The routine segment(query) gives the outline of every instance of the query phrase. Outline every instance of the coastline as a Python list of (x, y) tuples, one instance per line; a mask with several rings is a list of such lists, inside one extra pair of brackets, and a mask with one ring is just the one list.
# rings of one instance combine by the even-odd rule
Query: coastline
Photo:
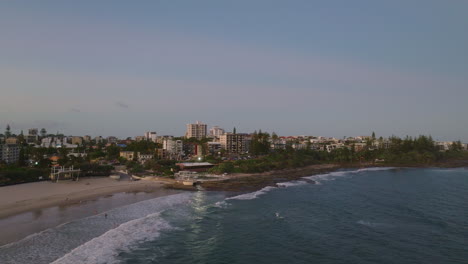
[(23, 213), (58, 206), (69, 206), (78, 204), (101, 197), (108, 195), (125, 192), (157, 192), (162, 190), (167, 181), (161, 180), (127, 181), (116, 181), (106, 177), (100, 178), (82, 178), (79, 182), (69, 181), (64, 181), (57, 183), (47, 182), (36, 182), (0, 187), (0, 220)]
[[(277, 183), (298, 180), (306, 176), (311, 176), (319, 174), (329, 173), (341, 169), (361, 168), (380, 167), (411, 168), (447, 168), (468, 167), (468, 160), (450, 160), (450, 161), (425, 164), (403, 164), (381, 163), (375, 163), (371, 162), (365, 163), (345, 163), (323, 164), (317, 164), (291, 169), (276, 170), (260, 173), (235, 173), (228, 176), (225, 179), (201, 182), (199, 185), (203, 190), (210, 191), (248, 192), (255, 191), (268, 186), (276, 186)], [(194, 186), (186, 186), (179, 182), (166, 184), (166, 188), (181, 190), (187, 190), (194, 191), (199, 190)]]
[[(379, 167), (412, 168), (419, 168), (438, 167), (443, 168), (468, 167), (468, 160), (457, 162), (419, 165), (383, 164), (364, 163), (358, 164), (318, 164), (297, 168), (271, 171), (262, 173), (238, 173), (227, 175), (226, 179), (203, 182), (197, 186), (185, 186), (180, 182), (174, 180), (162, 178), (150, 178), (138, 181), (116, 181), (106, 177), (98, 178), (82, 178), (79, 182), (69, 181), (63, 181), (58, 183), (46, 182), (29, 183), (0, 187), (0, 227), (5, 228), (0, 241), (0, 246), (22, 239), (26, 236), (69, 221), (108, 211), (114, 208), (140, 201), (175, 194), (184, 191), (221, 191), (243, 193), (257, 191), (268, 186), (277, 186), (278, 183), (299, 180), (303, 177), (329, 173), (341, 169)], [(314, 180), (306, 180), (314, 185)], [(51, 217), (55, 220), (43, 220)], [(37, 219), (42, 215), (42, 221)], [(57, 210), (62, 212), (57, 214)]]
[[(139, 181), (116, 181), (106, 177), (97, 178), (82, 178), (79, 182), (69, 181), (64, 181), (57, 183), (47, 182), (36, 182), (0, 187), (0, 220), (22, 213), (58, 206), (69, 206), (92, 200), (109, 195), (128, 192), (160, 192), (164, 189), (194, 191), (199, 190), (194, 186), (186, 186), (181, 183), (171, 179), (161, 178), (151, 178)], [(220, 191), (243, 192), (255, 191), (267, 186), (274, 186), (278, 183), (283, 182), (297, 180), (305, 176), (327, 173), (340, 169), (353, 168), (386, 167), (394, 167), (398, 168), (407, 167), (425, 168), (430, 167), (440, 167), (444, 168), (459, 167), (468, 167), (468, 160), (456, 160), (452, 161), (430, 164), (409, 164), (365, 163), (317, 164), (291, 169), (276, 170), (260, 173), (236, 173), (228, 175), (225, 179), (201, 182), (200, 186), (207, 191)]]

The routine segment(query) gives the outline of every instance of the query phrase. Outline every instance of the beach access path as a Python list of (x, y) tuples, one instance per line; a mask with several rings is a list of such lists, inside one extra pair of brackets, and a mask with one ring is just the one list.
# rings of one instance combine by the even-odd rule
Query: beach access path
[(63, 206), (81, 203), (81, 202), (110, 194), (122, 192), (154, 192), (162, 189), (166, 181), (162, 180), (123, 181), (117, 181), (104, 176), (97, 178), (82, 178), (78, 181), (74, 181), (68, 180), (55, 183), (49, 181), (29, 183), (0, 187), (0, 219), (21, 213), (50, 207), (55, 206)]

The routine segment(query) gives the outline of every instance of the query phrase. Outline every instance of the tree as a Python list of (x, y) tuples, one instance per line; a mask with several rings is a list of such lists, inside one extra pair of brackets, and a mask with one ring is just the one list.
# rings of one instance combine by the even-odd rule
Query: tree
[(236, 127), (234, 127), (233, 130), (233, 134), (236, 134)]
[(11, 129), (9, 124), (8, 123), (5, 131), (5, 137), (7, 138), (11, 137)]
[(375, 132), (372, 132), (372, 139), (375, 140), (376, 138)]
[(274, 143), (275, 142), (278, 140), (278, 135), (274, 132), (273, 131), (271, 136)]

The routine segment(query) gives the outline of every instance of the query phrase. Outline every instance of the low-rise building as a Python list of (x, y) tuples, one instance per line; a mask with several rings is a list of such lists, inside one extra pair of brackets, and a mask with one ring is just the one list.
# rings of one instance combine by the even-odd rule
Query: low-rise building
[(325, 146), (327, 152), (330, 152), (336, 149), (343, 148), (346, 146), (342, 143), (338, 143), (336, 144), (330, 144)]
[(19, 143), (19, 139), (15, 137), (10, 137), (6, 139), (5, 142), (7, 144), (17, 144)]
[(139, 151), (138, 154), (138, 161), (141, 163), (143, 163), (154, 158), (154, 155), (152, 154), (141, 154)]
[(83, 138), (78, 136), (73, 136), (71, 139), (71, 144), (82, 145), (83, 143)]
[(120, 151), (120, 157), (122, 157), (128, 160), (134, 160), (132, 159), (137, 158), (134, 151)]
[(188, 163), (178, 163), (175, 165), (179, 166), (180, 170), (185, 171), (190, 171), (201, 172), (206, 171), (211, 168), (215, 165), (208, 162), (190, 162)]
[(453, 142), (451, 141), (446, 141), (444, 142), (435, 142), (436, 147), (440, 150), (438, 151), (446, 151), (450, 150), (450, 149), (453, 144)]

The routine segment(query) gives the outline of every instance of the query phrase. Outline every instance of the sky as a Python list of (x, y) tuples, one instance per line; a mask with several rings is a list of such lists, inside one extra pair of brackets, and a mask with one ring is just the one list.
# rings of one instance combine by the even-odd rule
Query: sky
[(184, 135), (186, 124), (198, 121), (232, 130), (235, 126), (238, 132), (251, 132), (260, 129), (282, 135), (349, 136), (370, 135), (374, 130), (377, 136), (431, 135), (438, 140), (461, 140), (468, 143), (468, 17), (468, 1), (450, 0), (335, 1), (289, 0), (183, 1), (177, 0), (131, 1), (91, 0), (23, 1), (0, 1), (0, 134), (9, 123), (15, 133), (30, 128), (46, 128), (49, 132), (70, 135), (114, 136), (123, 137), (142, 135), (146, 131), (155, 131), (161, 135)]

